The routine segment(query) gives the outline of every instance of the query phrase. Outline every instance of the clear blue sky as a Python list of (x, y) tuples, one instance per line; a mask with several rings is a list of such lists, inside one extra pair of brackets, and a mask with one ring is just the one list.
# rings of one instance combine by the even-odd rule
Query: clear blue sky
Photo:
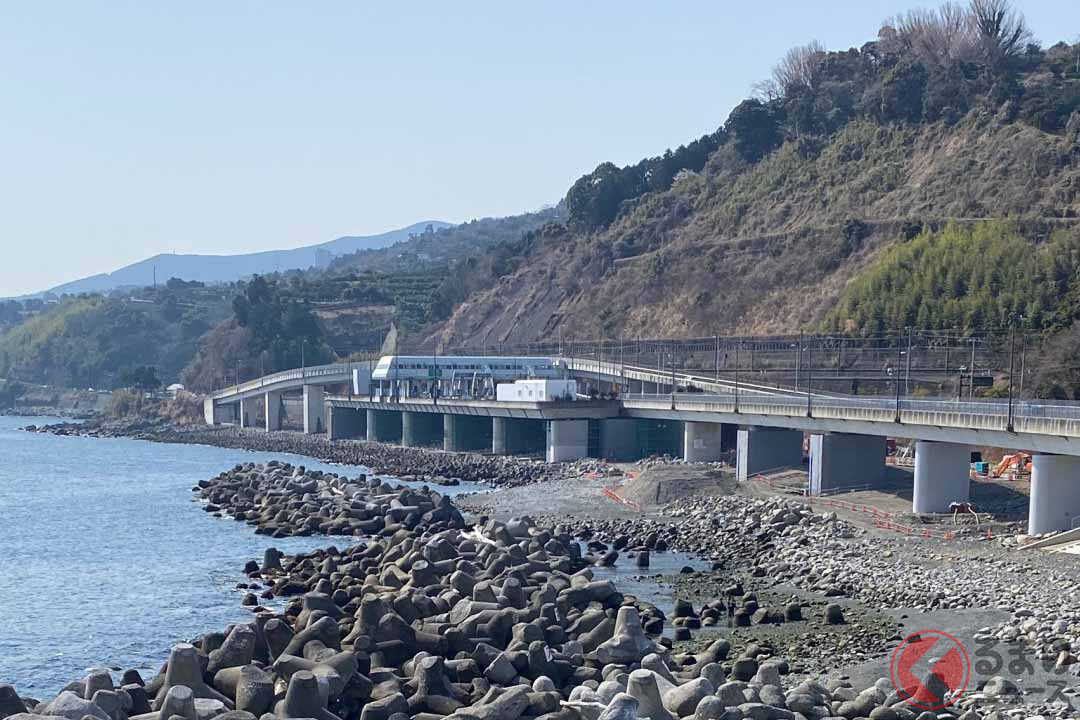
[[(166, 251), (232, 253), (312, 244), (347, 234), (375, 233), (425, 219), (456, 221), (521, 212), (557, 201), (573, 180), (605, 160), (629, 163), (714, 130), (787, 48), (817, 38), (831, 49), (857, 46), (874, 37), (882, 19), (908, 6), (877, 0), (832, 0), (828, 2), (515, 2), (321, 2), (24, 2), (0, 8), (0, 119), (0, 297), (29, 292)], [(1030, 0), (1022, 6), (1039, 39), (1048, 44), (1080, 33), (1080, 2)]]

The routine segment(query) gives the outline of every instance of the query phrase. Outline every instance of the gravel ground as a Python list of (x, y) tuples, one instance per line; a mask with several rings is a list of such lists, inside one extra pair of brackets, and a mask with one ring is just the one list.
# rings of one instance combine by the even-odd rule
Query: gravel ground
[[(1080, 558), (1017, 549), (1014, 538), (999, 535), (990, 540), (975, 534), (949, 541), (906, 537), (857, 525), (826, 511), (814, 513), (800, 502), (763, 493), (760, 485), (740, 488), (740, 494), (708, 497), (692, 495), (661, 506), (647, 506), (640, 511), (605, 497), (603, 490), (620, 482), (609, 479), (567, 479), (461, 499), (467, 508), (501, 517), (526, 514), (565, 524), (593, 542), (623, 543), (623, 556), (647, 545), (647, 539), (659, 537), (667, 547), (697, 552), (713, 562), (714, 570), (670, 578), (677, 596), (697, 609), (721, 597), (734, 581), (762, 607), (781, 609), (792, 602), (801, 604), (807, 621), (731, 628), (723, 617), (717, 625), (696, 630), (685, 648), (700, 648), (719, 636), (728, 637), (737, 649), (760, 644), (793, 661), (792, 673), (848, 679), (860, 687), (888, 677), (892, 651), (912, 632), (936, 630), (955, 636), (967, 653), (971, 672), (965, 703), (1002, 703), (999, 717), (1072, 717), (1076, 712), (1064, 704), (1046, 702), (1059, 688), (1072, 706), (1080, 709), (1080, 662)], [(842, 607), (845, 623), (833, 626), (821, 620), (825, 606), (834, 602)], [(666, 477), (671, 484), (680, 472), (699, 479), (701, 470), (676, 465)], [(1011, 696), (995, 694), (1003, 686), (1018, 691)]]

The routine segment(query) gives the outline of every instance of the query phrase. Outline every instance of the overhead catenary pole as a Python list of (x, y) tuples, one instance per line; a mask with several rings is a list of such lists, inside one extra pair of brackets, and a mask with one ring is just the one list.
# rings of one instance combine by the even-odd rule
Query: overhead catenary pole
[(719, 382), (720, 372), (720, 337), (718, 334), (715, 339), (715, 380)]
[(658, 344), (656, 351), (657, 361), (656, 394), (659, 395), (663, 393), (661, 389), (664, 372), (663, 371), (663, 362), (662, 349)]
[(902, 357), (902, 337), (898, 334), (896, 344), (896, 366), (893, 373), (893, 377), (895, 392), (895, 414), (894, 419), (896, 423), (901, 423), (901, 402), (900, 379), (900, 368)]
[(800, 332), (796, 348), (795, 381), (795, 389), (797, 393), (800, 386), (800, 377), (799, 379), (800, 372), (801, 358), (803, 342), (803, 333)]
[(597, 346), (597, 385), (596, 389), (598, 398), (601, 394), (602, 383), (601, 372), (603, 353), (603, 339), (601, 338)]
[(1026, 334), (1021, 330), (1021, 350), (1020, 371), (1020, 375), (1018, 393), (1018, 400), (1021, 405), (1021, 412), (1022, 414), (1024, 387), (1024, 383), (1026, 367)]
[(629, 392), (628, 384), (626, 379), (625, 362), (625, 338), (620, 334), (619, 341), (619, 361), (618, 359), (620, 382), (620, 392)]
[(969, 400), (973, 399), (974, 391), (975, 359), (975, 352), (977, 339), (974, 335), (970, 338), (971, 346), (971, 362), (969, 370)]
[(807, 369), (807, 402), (806, 417), (812, 417), (812, 402), (813, 358), (813, 350), (814, 342), (811, 338), (807, 350), (808, 354)]
[(905, 396), (910, 395), (910, 389), (909, 385), (911, 368), (912, 346), (912, 329), (909, 325), (907, 329), (907, 350), (904, 385), (904, 392)]
[(675, 403), (675, 393), (676, 389), (675, 380), (675, 350), (673, 346), (672, 351), (672, 402)]
[(740, 354), (741, 340), (737, 340), (735, 344), (734, 377), (734, 412), (738, 413), (739, 409), (739, 368)]
[(1010, 323), (1009, 334), (1009, 373), (1008, 396), (1008, 409), (1006, 430), (1011, 433), (1014, 427), (1013, 418), (1013, 394), (1014, 352), (1014, 328), (1012, 323)]

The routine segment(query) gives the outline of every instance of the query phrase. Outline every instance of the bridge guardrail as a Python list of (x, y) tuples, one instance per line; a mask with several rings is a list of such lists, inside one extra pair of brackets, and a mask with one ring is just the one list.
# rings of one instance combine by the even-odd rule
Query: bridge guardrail
[(628, 394), (623, 397), (624, 401), (653, 403), (657, 409), (676, 409), (697, 407), (701, 410), (723, 413), (762, 414), (792, 417), (808, 415), (820, 419), (859, 420), (883, 423), (895, 423), (898, 409), (901, 423), (968, 429), (1080, 437), (1080, 407), (1025, 402), (1014, 404), (1011, 429), (1009, 425), (1008, 403), (929, 400), (901, 400), (898, 407), (896, 400), (869, 398), (811, 398), (810, 404), (790, 396), (753, 396), (740, 398), (737, 409), (734, 397), (724, 394), (663, 393), (659, 394)]
[[(895, 412), (898, 406), (901, 412), (935, 412), (1008, 417), (1008, 403), (997, 401), (968, 401), (900, 399), (899, 404), (893, 399), (878, 398), (836, 397), (812, 396), (811, 409), (837, 408), (854, 408)], [(1044, 418), (1071, 420), (1080, 420), (1080, 406), (1055, 404), (1035, 403), (1027, 401), (1013, 404), (1013, 417)], [(798, 402), (798, 396), (788, 395), (784, 396), (757, 396), (742, 399), (739, 404), (748, 404), (801, 407), (805, 411), (805, 394), (803, 403)], [(716, 402), (719, 397), (728, 398), (728, 394), (694, 393), (675, 393), (678, 402), (695, 403)], [(671, 393), (648, 394), (638, 393), (626, 395), (635, 398), (671, 398)]]
[(352, 366), (345, 364), (327, 364), (278, 372), (218, 390), (210, 395), (214, 400), (257, 390), (263, 387), (293, 380), (323, 377), (349, 373)]

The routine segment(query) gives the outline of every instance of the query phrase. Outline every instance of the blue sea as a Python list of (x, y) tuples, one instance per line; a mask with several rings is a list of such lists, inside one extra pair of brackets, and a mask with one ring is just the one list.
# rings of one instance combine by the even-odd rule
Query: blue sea
[[(241, 595), (235, 584), (248, 580), (241, 571), (247, 559), (261, 560), (265, 549), (273, 545), (288, 554), (348, 543), (351, 539), (318, 537), (274, 539), (255, 534), (251, 526), (206, 514), (190, 489), (196, 484), (240, 463), (276, 459), (353, 476), (366, 471), (360, 467), (331, 465), (300, 456), (251, 452), (196, 445), (161, 444), (138, 440), (66, 437), (20, 431), (27, 424), (45, 424), (58, 419), (0, 417), (0, 646), (0, 683), (11, 683), (21, 695), (49, 699), (69, 681), (83, 677), (89, 668), (138, 669), (148, 678), (161, 666), (173, 644), (251, 617), (240, 605)], [(655, 554), (646, 578), (628, 561), (615, 568), (595, 568), (597, 579), (613, 579), (621, 589), (670, 612), (673, 600), (670, 588), (657, 584), (654, 575), (676, 573), (682, 565), (705, 566), (680, 553)], [(450, 494), (481, 490), (474, 484), (441, 490)]]
[(195, 445), (169, 445), (136, 440), (65, 437), (20, 431), (20, 427), (54, 421), (40, 418), (0, 417), (0, 636), (0, 683), (12, 683), (22, 695), (49, 696), (93, 666), (157, 670), (173, 644), (251, 617), (234, 585), (246, 580), (241, 568), (248, 559), (261, 560), (265, 548), (275, 546), (287, 553), (349, 543), (349, 539), (318, 537), (274, 539), (255, 534), (250, 526), (204, 512), (190, 488), (238, 463), (276, 459), (355, 476), (364, 468), (335, 466), (288, 454), (268, 454)]

